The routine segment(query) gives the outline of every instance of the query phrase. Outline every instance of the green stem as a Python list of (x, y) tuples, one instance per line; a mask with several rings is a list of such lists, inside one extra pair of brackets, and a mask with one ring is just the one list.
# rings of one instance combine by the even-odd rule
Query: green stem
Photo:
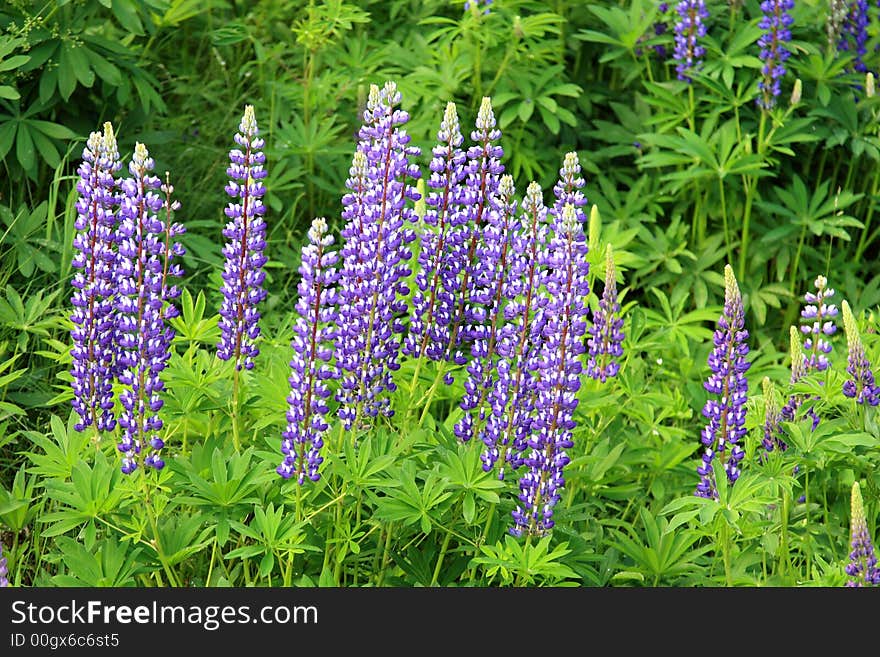
[(725, 519), (722, 519), (722, 544), (724, 568), (725, 572), (726, 585), (729, 587), (734, 587), (733, 579), (731, 567), (731, 543), (730, 528)]
[(385, 534), (385, 541), (381, 561), (377, 575), (376, 587), (382, 587), (385, 576), (390, 553), (390, 546), (393, 533), (391, 524), (389, 526)]
[(240, 443), (238, 419), (239, 419), (239, 371), (237, 365), (233, 371), (233, 377), (231, 419), (232, 424), (233, 442), (234, 448), (237, 452), (240, 451)]
[(436, 563), (431, 582), (431, 586), (437, 586), (442, 565), (451, 540), (452, 534), (447, 532), (442, 543), (441, 550)]
[(719, 177), (718, 181), (719, 187), (721, 207), (724, 237), (727, 256), (727, 262), (732, 262), (732, 252), (730, 239), (726, 206), (725, 188), (723, 183), (723, 179)]
[(788, 524), (790, 500), (790, 494), (786, 489), (783, 493), (782, 506), (780, 519), (781, 527), (781, 537), (780, 556), (778, 566), (780, 574), (783, 578), (787, 576), (787, 567), (790, 560), (789, 549)]
[(867, 244), (867, 239), (874, 211), (875, 204), (874, 199), (878, 192), (878, 186), (880, 186), (880, 167), (875, 167), (875, 173), (872, 180), (870, 196), (868, 200), (868, 208), (860, 238), (857, 247), (855, 257), (855, 261), (860, 261)]
[(445, 372), (447, 362), (445, 359), (438, 362), (437, 373), (431, 387), (422, 399), (420, 403), (423, 403), (423, 409), (419, 419), (418, 427), (424, 426), (423, 425), (428, 413), (431, 403)]
[[(743, 218), (741, 242), (740, 247), (740, 258), (738, 272), (739, 280), (745, 280), (748, 257), (749, 235), (752, 206), (755, 198), (755, 192), (757, 185), (757, 177), (750, 175), (748, 185)], [(767, 113), (765, 109), (761, 114), (757, 139), (757, 147), (756, 151), (758, 155), (762, 155), (764, 147), (764, 133), (766, 125)]]
[(146, 509), (153, 533), (153, 540), (151, 544), (156, 551), (159, 559), (167, 576), (169, 583), (172, 587), (179, 587), (178, 581), (168, 562), (161, 544), (161, 540), (158, 528), (158, 520), (152, 504), (150, 489), (148, 485), (146, 472), (142, 471), (141, 476), (141, 480), (145, 503), (144, 508)]

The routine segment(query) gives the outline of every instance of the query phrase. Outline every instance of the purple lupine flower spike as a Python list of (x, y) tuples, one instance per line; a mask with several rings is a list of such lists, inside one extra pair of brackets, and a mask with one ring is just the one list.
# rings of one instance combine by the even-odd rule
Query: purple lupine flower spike
[(420, 154), (419, 148), (409, 145), (410, 137), (402, 127), (410, 120), (408, 113), (397, 108), (402, 98), (395, 83), (387, 82), (382, 89), (375, 85), (371, 86), (351, 175), (347, 184), (351, 192), (342, 199), (348, 213), (348, 222), (343, 232), (342, 265), (339, 278), (339, 331), (336, 337), (336, 355), (341, 377), (339, 414), (346, 430), (369, 417), (393, 414), (387, 394), (397, 389), (391, 374), (400, 367), (398, 361), (404, 327), (402, 320), (407, 311), (409, 245), (417, 236), (407, 225), (417, 218), (407, 201), (417, 201), (421, 196), (406, 179), (416, 180), (421, 174), (413, 160)]
[[(791, 367), (790, 384), (794, 384), (801, 380), (808, 372), (807, 366), (808, 360), (803, 350), (797, 328), (791, 325), (790, 330), (790, 349)], [(786, 403), (780, 411), (780, 419), (787, 421), (795, 421), (799, 409), (804, 401), (804, 395), (800, 393), (795, 393), (790, 395)], [(820, 421), (818, 416), (811, 406), (806, 413), (812, 418), (812, 426), (814, 430)]]
[(775, 396), (773, 385), (769, 377), (765, 376), (762, 381), (765, 414), (765, 418), (763, 426), (763, 433), (762, 444), (766, 452), (771, 452), (775, 450), (784, 451), (787, 449), (787, 445), (782, 438), (782, 431), (779, 424), (781, 415)]
[(688, 83), (692, 82), (691, 72), (698, 69), (701, 64), (701, 59), (705, 52), (705, 48), (699, 43), (699, 39), (707, 34), (707, 28), (704, 21), (710, 17), (703, 0), (681, 0), (676, 7), (679, 18), (674, 27), (675, 36), (674, 40), (675, 44), (673, 58), (677, 63), (676, 70), (679, 79)]
[(839, 52), (850, 52), (854, 53), (852, 65), (852, 70), (863, 73), (868, 70), (863, 58), (867, 52), (866, 42), (868, 38), (869, 10), (867, 0), (852, 0), (845, 8), (845, 17), (842, 23), (838, 34), (837, 47)]
[(565, 451), (573, 446), (572, 433), (576, 425), (573, 415), (577, 406), (582, 368), (581, 358), (584, 351), (583, 338), (586, 329), (589, 291), (586, 237), (573, 205), (566, 205), (554, 226), (554, 235), (549, 244), (545, 255), (547, 267), (546, 292), (548, 301), (543, 310), (546, 317), (543, 327), (544, 339), (537, 382), (537, 395), (532, 430), (528, 442), (529, 454), (522, 460), (526, 470), (519, 479), (519, 504), (512, 514), (514, 523), (509, 532), (515, 536), (547, 534), (554, 526), (553, 511), (565, 484), (564, 467), (571, 461)]
[(751, 364), (745, 359), (749, 352), (747, 341), (749, 333), (745, 328), (745, 318), (742, 297), (732, 269), (729, 264), (725, 266), (725, 299), (724, 308), (713, 337), (714, 348), (707, 359), (711, 374), (703, 386), (712, 395), (704, 406), (702, 413), (709, 421), (702, 432), (701, 441), (705, 449), (701, 463), (697, 470), (700, 480), (695, 492), (697, 496), (712, 499), (718, 499), (717, 481), (714, 463), (721, 463), (730, 484), (735, 483), (740, 473), (739, 464), (745, 453), (739, 443), (746, 433), (745, 424), (748, 383), (745, 374)]
[(503, 307), (512, 241), (518, 230), (518, 220), (514, 195), (514, 184), (511, 175), (503, 175), (499, 184), (497, 199), (492, 199), (482, 241), (477, 248), (476, 259), (482, 264), (485, 280), (471, 298), (474, 308), (480, 308), (480, 314), (472, 313), (469, 317), (473, 323), (468, 325), (467, 332), (471, 339), (471, 359), (467, 367), (468, 377), (464, 384), (465, 392), (460, 404), (464, 414), (454, 427), (454, 433), (461, 440), (481, 439), (488, 445), (495, 445), (498, 435), (485, 436), (484, 432), (491, 411), (490, 394), (495, 384), (499, 357), (497, 349), (499, 336), (504, 326), (504, 316)]
[(620, 368), (619, 360), (623, 354), (622, 342), (625, 336), (622, 330), (624, 321), (620, 314), (616, 283), (616, 269), (614, 263), (612, 246), (608, 244), (606, 248), (606, 270), (605, 285), (602, 298), (598, 301), (598, 307), (592, 313), (592, 322), (588, 330), (590, 336), (587, 341), (589, 356), (587, 371), (589, 376), (604, 383), (608, 378), (616, 376)]
[(74, 425), (77, 432), (94, 425), (98, 431), (112, 431), (116, 423), (113, 412), (114, 403), (112, 389), (115, 364), (115, 333), (114, 298), (116, 291), (114, 279), (116, 252), (115, 244), (116, 214), (119, 198), (114, 174), (121, 168), (115, 136), (110, 123), (104, 123), (104, 133), (92, 132), (83, 153), (83, 161), (78, 169), (76, 233), (73, 244), (76, 251), (71, 264), (77, 270), (73, 277), (71, 303), (74, 309), (70, 318), (74, 325), (71, 332), (73, 407), (81, 419)]
[(758, 82), (759, 95), (756, 102), (761, 109), (770, 110), (775, 104), (781, 90), (781, 79), (786, 73), (785, 63), (791, 53), (785, 45), (792, 37), (790, 29), (793, 19), (789, 12), (794, 8), (794, 0), (764, 0), (760, 5), (763, 15), (758, 25), (764, 32), (758, 40), (760, 51), (760, 58), (764, 63), (762, 69), (763, 78)]
[(845, 299), (841, 305), (844, 325), (848, 347), (848, 365), (846, 370), (849, 376), (843, 385), (843, 394), (854, 399), (860, 404), (875, 406), (880, 402), (880, 388), (876, 385), (870, 362), (867, 357), (865, 351), (856, 322), (848, 303)]
[(484, 471), (491, 471), (499, 462), (498, 477), (503, 480), (507, 466), (514, 470), (522, 464), (522, 454), (527, 444), (536, 392), (534, 375), (537, 368), (542, 340), (535, 317), (548, 300), (547, 296), (538, 294), (546, 270), (547, 209), (544, 205), (540, 185), (533, 181), (529, 186), (522, 204), (524, 210), (520, 233), (513, 238), (508, 276), (505, 285), (504, 325), (499, 333), (497, 350), (500, 357), (497, 369), (497, 379), (490, 395), (492, 410), (483, 439), (485, 446), (481, 456)]
[[(170, 357), (170, 343), (173, 333), (165, 324), (165, 319), (176, 315), (176, 310), (168, 310), (169, 301), (177, 296), (177, 288), (168, 284), (167, 276), (181, 276), (182, 270), (172, 262), (174, 257), (183, 253), (182, 247), (173, 243), (173, 237), (183, 232), (182, 227), (171, 222), (171, 213), (180, 206), (169, 199), (173, 189), (170, 184), (162, 185), (157, 177), (151, 174), (154, 164), (145, 146), (137, 142), (129, 169), (131, 175), (122, 182), (123, 199), (119, 214), (117, 276), (117, 323), (120, 367), (119, 382), (124, 386), (119, 398), (124, 411), (118, 421), (124, 432), (117, 447), (123, 455), (122, 472), (130, 475), (138, 466), (144, 452), (143, 465), (158, 470), (165, 466), (160, 454), (165, 442), (157, 434), (163, 425), (158, 413), (164, 404), (159, 394), (165, 389), (160, 375)], [(165, 200), (155, 192), (160, 189), (165, 192)], [(164, 209), (164, 221), (158, 214)]]
[(296, 310), (297, 315), (292, 343), (293, 352), (289, 382), (291, 391), (288, 397), (287, 425), (280, 448), (285, 458), (275, 471), (286, 479), (295, 475), (299, 484), (303, 484), (306, 478), (316, 482), (320, 477), (319, 468), (323, 460), (321, 453), (327, 428), (328, 400), (331, 392), (327, 382), (338, 377), (338, 371), (332, 363), (332, 350), (330, 346), (336, 335), (337, 296), (336, 291), (338, 253), (327, 249), (333, 244), (333, 236), (327, 233), (327, 224), (325, 218), (315, 218), (308, 233), (309, 243), (303, 247)]
[(8, 573), (8, 565), (7, 557), (3, 556), (3, 547), (1, 542), (0, 545), (0, 588), (9, 586)]
[(424, 229), (418, 258), (419, 266), (415, 279), (417, 289), (413, 296), (413, 311), (408, 332), (403, 345), (403, 353), (418, 358), (425, 356), (434, 361), (445, 359), (449, 355), (450, 325), (455, 309), (455, 294), (463, 263), (462, 245), (468, 214), (463, 191), (466, 154), (461, 148), (463, 140), (455, 104), (450, 102), (446, 107), (430, 165), (431, 175), (426, 184), (431, 190), (426, 199), (426, 211), (422, 219)]
[(254, 358), (260, 353), (256, 341), (260, 335), (258, 304), (265, 299), (267, 292), (262, 286), (265, 278), (263, 267), (268, 259), (264, 256), (266, 224), (263, 218), (265, 207), (262, 200), (266, 190), (263, 181), (267, 174), (265, 168), (264, 141), (260, 136), (253, 106), (247, 104), (237, 133), (234, 138), (238, 147), (229, 151), (230, 165), (226, 170), (230, 180), (224, 189), (232, 199), (224, 211), (229, 221), (222, 232), (227, 241), (223, 249), (225, 261), (221, 291), (223, 295), (219, 324), (221, 339), (217, 349), (217, 358), (233, 361), (237, 370), (254, 368)]
[(804, 347), (807, 371), (816, 370), (820, 372), (826, 370), (830, 364), (826, 356), (832, 351), (832, 346), (826, 337), (834, 334), (837, 329), (833, 319), (839, 314), (836, 305), (825, 302), (836, 293), (833, 288), (827, 288), (827, 278), (821, 275), (816, 278), (814, 285), (817, 289), (816, 294), (809, 292), (803, 296), (807, 304), (801, 312), (801, 332), (807, 336), (804, 341)]
[(504, 171), (504, 166), (500, 161), (504, 150), (497, 143), (502, 134), (496, 126), (496, 121), (490, 97), (483, 97), (471, 138), (474, 143), (467, 151), (466, 185), (463, 191), (463, 203), (468, 206), (467, 221), (460, 236), (462, 243), (460, 249), (463, 262), (455, 292), (456, 309), (450, 330), (450, 340), (447, 348), (455, 364), (464, 364), (467, 360), (459, 347), (461, 343), (472, 340), (467, 328), (482, 324), (485, 318), (485, 311), (479, 299), (492, 295), (487, 283), (493, 279), (494, 263), (481, 261), (476, 257), (479, 244), (483, 238), (484, 226), (498, 192), (500, 178)]
[(880, 568), (877, 564), (877, 559), (869, 532), (859, 482), (855, 481), (852, 486), (851, 493), (851, 551), (849, 555), (849, 562), (845, 568), (846, 573), (849, 577), (845, 587), (860, 587), (880, 585)]

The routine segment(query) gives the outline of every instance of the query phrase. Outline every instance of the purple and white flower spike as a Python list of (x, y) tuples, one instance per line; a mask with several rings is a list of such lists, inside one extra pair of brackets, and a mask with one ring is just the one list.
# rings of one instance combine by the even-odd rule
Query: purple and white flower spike
[(411, 139), (403, 127), (409, 120), (408, 113), (397, 108), (402, 97), (395, 83), (387, 82), (383, 88), (371, 85), (358, 145), (347, 186), (351, 192), (343, 198), (347, 223), (343, 231), (342, 262), (339, 279), (339, 329), (334, 346), (342, 383), (336, 398), (340, 401), (339, 415), (346, 430), (375, 416), (393, 414), (387, 394), (397, 389), (391, 374), (399, 368), (398, 360), (407, 307), (410, 243), (417, 237), (409, 225), (417, 219), (414, 209), (406, 203), (421, 198), (416, 188), (407, 181), (421, 177), (415, 159), (420, 153), (419, 148), (409, 145)]
[(74, 290), (70, 300), (74, 309), (70, 318), (74, 325), (71, 331), (73, 407), (80, 419), (74, 426), (78, 432), (92, 425), (99, 431), (110, 431), (115, 427), (113, 391), (115, 360), (115, 279), (117, 207), (119, 203), (119, 195), (114, 175), (121, 167), (115, 136), (110, 123), (104, 123), (104, 133), (92, 132), (83, 153), (83, 161), (79, 168), (77, 211), (72, 266), (76, 270), (71, 283)]
[(848, 303), (845, 299), (841, 304), (844, 326), (848, 347), (848, 365), (846, 369), (849, 376), (843, 384), (843, 394), (854, 399), (860, 404), (875, 406), (880, 402), (880, 388), (876, 385), (870, 362), (867, 357), (856, 322)]
[[(122, 471), (129, 475), (141, 464), (159, 470), (165, 465), (160, 455), (165, 443), (157, 433), (163, 425), (158, 413), (164, 404), (159, 394), (165, 389), (160, 375), (170, 357), (170, 343), (174, 334), (164, 321), (176, 315), (176, 309), (169, 309), (171, 301), (178, 293), (177, 288), (168, 284), (167, 276), (182, 276), (181, 268), (173, 263), (173, 258), (183, 253), (183, 248), (171, 240), (184, 231), (181, 225), (171, 222), (171, 213), (180, 207), (169, 199), (173, 189), (169, 184), (163, 186), (158, 178), (151, 173), (154, 164), (145, 146), (137, 142), (129, 168), (130, 176), (122, 182), (123, 198), (119, 213), (117, 276), (118, 291), (116, 301), (121, 392), (120, 401), (123, 408), (119, 421), (123, 434), (117, 447), (123, 455)], [(164, 191), (165, 200), (155, 191)], [(164, 209), (165, 221), (158, 214)]]
[(707, 35), (707, 28), (705, 22), (709, 17), (704, 0), (681, 0), (676, 7), (679, 18), (674, 27), (674, 49), (673, 58), (677, 63), (676, 69), (679, 80), (692, 83), (691, 72), (700, 68), (702, 57), (705, 53), (705, 47), (699, 44), (699, 39)]
[(264, 256), (266, 224), (263, 218), (265, 207), (262, 201), (265, 191), (263, 180), (267, 174), (265, 168), (264, 141), (260, 136), (253, 106), (247, 105), (234, 140), (238, 146), (229, 152), (230, 166), (226, 169), (230, 180), (224, 189), (232, 199), (224, 211), (229, 221), (222, 232), (227, 241), (223, 249), (225, 259), (222, 289), (223, 301), (219, 310), (221, 338), (216, 355), (222, 360), (233, 361), (236, 370), (253, 369), (255, 357), (260, 353), (256, 343), (260, 335), (258, 304), (266, 298), (266, 290), (262, 287), (265, 277), (263, 267), (268, 259)]
[(565, 484), (564, 468), (571, 461), (566, 451), (573, 446), (572, 432), (576, 425), (573, 415), (579, 401), (577, 396), (582, 371), (583, 337), (586, 331), (589, 289), (586, 237), (573, 205), (566, 205), (554, 226), (554, 234), (545, 253), (547, 272), (545, 291), (548, 301), (544, 308), (543, 341), (536, 386), (537, 390), (534, 415), (528, 442), (528, 453), (523, 460), (525, 470), (519, 481), (519, 504), (512, 514), (514, 523), (510, 530), (514, 536), (547, 534), (554, 526), (553, 511)]
[(849, 577), (845, 587), (863, 587), (880, 585), (880, 569), (877, 565), (877, 559), (872, 541), (869, 532), (859, 482), (855, 481), (852, 486), (851, 493), (851, 551), (849, 555), (849, 562), (845, 568), (846, 573)]
[(707, 359), (711, 374), (703, 386), (711, 395), (701, 412), (709, 421), (701, 433), (701, 441), (705, 449), (697, 471), (701, 478), (694, 493), (699, 497), (718, 499), (715, 463), (721, 464), (731, 485), (740, 475), (739, 465), (745, 453), (739, 443), (746, 433), (745, 425), (748, 382), (745, 374), (751, 365), (746, 359), (749, 352), (747, 341), (749, 333), (745, 328), (745, 317), (742, 297), (732, 269), (729, 264), (725, 266), (725, 298), (724, 307), (713, 336), (714, 348)]
[(315, 218), (308, 233), (309, 243), (303, 247), (300, 269), (299, 298), (296, 305), (296, 319), (292, 343), (293, 353), (289, 382), (291, 391), (288, 397), (287, 426), (283, 434), (281, 449), (284, 459), (276, 471), (284, 478), (296, 477), (298, 483), (302, 485), (307, 478), (316, 482), (320, 477), (319, 468), (323, 460), (321, 453), (327, 428), (328, 400), (331, 392), (327, 381), (338, 378), (338, 372), (332, 361), (332, 343), (336, 336), (337, 300), (336, 290), (338, 253), (327, 249), (333, 244), (333, 236), (327, 233), (327, 224), (325, 218)]
[(589, 376), (604, 383), (608, 378), (616, 376), (620, 368), (619, 360), (623, 354), (622, 342), (625, 336), (622, 330), (624, 321), (620, 314), (616, 282), (616, 269), (614, 263), (612, 246), (608, 244), (606, 248), (606, 267), (605, 286), (597, 307), (592, 313), (592, 322), (588, 330), (590, 336), (587, 341), (589, 356), (587, 371)]

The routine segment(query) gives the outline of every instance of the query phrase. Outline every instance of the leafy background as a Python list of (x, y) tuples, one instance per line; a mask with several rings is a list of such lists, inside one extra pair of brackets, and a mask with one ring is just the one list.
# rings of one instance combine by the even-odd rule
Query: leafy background
[[(488, 14), (447, 1), (13, 0), (0, 7), (0, 508), (0, 532), (15, 584), (88, 585), (174, 584), (583, 585), (842, 584), (848, 547), (850, 485), (861, 480), (873, 536), (878, 518), (878, 431), (874, 409), (854, 409), (839, 391), (845, 365), (845, 340), (838, 334), (828, 376), (789, 386), (788, 332), (815, 277), (822, 273), (858, 316), (869, 355), (877, 362), (878, 264), (878, 97), (867, 97), (864, 76), (825, 37), (826, 4), (808, 0), (796, 3), (789, 66), (777, 108), (765, 114), (757, 106), (759, 3), (711, 2), (705, 64), (690, 86), (676, 79), (674, 63), (657, 55), (656, 45), (671, 53), (674, 11), (650, 0), (607, 2), (495, 0)], [(390, 423), (331, 459), (321, 484), (303, 492), (280, 483), (273, 472), (285, 407), (287, 359), (300, 249), (311, 218), (324, 215), (337, 230), (343, 187), (368, 86), (392, 79), (401, 89), (413, 142), (428, 154), (446, 102), (456, 101), (464, 126), (471, 126), (482, 96), (491, 96), (503, 134), (504, 163), (522, 193), (532, 179), (549, 191), (566, 152), (576, 150), (587, 175), (586, 194), (603, 219), (591, 237), (591, 264), (598, 280), (605, 244), (613, 244), (626, 313), (626, 361), (614, 385), (582, 387), (575, 452), (553, 536), (525, 544), (505, 535), (511, 492), (482, 471), (476, 454), (450, 437), (463, 377), (437, 397), (424, 427)], [(139, 484), (119, 474), (112, 443), (98, 445), (70, 428), (68, 320), (76, 173), (85, 137), (105, 120), (114, 123), (124, 162), (137, 140), (147, 144), (160, 172), (170, 170), (183, 209), (186, 279), (164, 414), (176, 452), (145, 511)], [(260, 364), (248, 381), (247, 447), (238, 454), (227, 444), (229, 373), (214, 359), (227, 153), (244, 104), (253, 104), (267, 145), (268, 287)], [(692, 499), (712, 328), (720, 310), (723, 264), (733, 265), (744, 294), (752, 355), (746, 462), (755, 464), (763, 419), (762, 376), (770, 377), (783, 395), (795, 390), (816, 395), (825, 420), (814, 433), (794, 423), (792, 449), (761, 467), (751, 466), (721, 505), (700, 508)], [(877, 9), (872, 7), (866, 64), (877, 67)], [(731, 573), (720, 564), (722, 536), (733, 539)], [(412, 402), (401, 391), (392, 402), (403, 410)], [(789, 100), (798, 78), (801, 99)]]

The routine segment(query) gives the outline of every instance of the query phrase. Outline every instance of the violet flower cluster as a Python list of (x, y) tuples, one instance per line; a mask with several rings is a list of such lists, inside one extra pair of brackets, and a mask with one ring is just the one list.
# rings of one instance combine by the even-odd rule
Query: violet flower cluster
[(3, 554), (3, 547), (1, 542), (0, 545), (0, 588), (9, 586), (8, 573), (8, 563), (7, 558)]
[(473, 280), (478, 284), (470, 299), (467, 332), (471, 342), (471, 358), (467, 365), (467, 378), (464, 384), (464, 394), (460, 404), (463, 414), (454, 427), (454, 433), (461, 440), (482, 439), (487, 445), (497, 442), (497, 436), (484, 436), (491, 408), (490, 397), (496, 381), (499, 356), (497, 349), (499, 333), (503, 325), (503, 308), (512, 242), (519, 229), (513, 179), (510, 175), (503, 175), (497, 190), (497, 197), (488, 199), (489, 209), (483, 236), (476, 249), (475, 263), (479, 263)]
[(503, 326), (498, 330), (496, 378), (490, 394), (491, 412), (482, 438), (485, 446), (481, 455), (484, 471), (489, 472), (499, 463), (498, 478), (503, 479), (508, 466), (515, 471), (522, 463), (522, 456), (530, 430), (536, 392), (535, 377), (542, 338), (535, 318), (548, 301), (546, 295), (540, 295), (539, 290), (545, 276), (544, 251), (547, 244), (547, 209), (544, 204), (540, 185), (533, 181), (529, 186), (523, 201), (519, 232), (514, 235), (509, 256), (509, 271), (504, 288), (505, 305)]
[(266, 224), (264, 220), (265, 207), (262, 201), (265, 191), (263, 180), (267, 174), (265, 168), (264, 141), (260, 136), (253, 106), (247, 105), (234, 140), (238, 147), (229, 152), (230, 165), (227, 169), (229, 181), (224, 190), (232, 199), (224, 211), (229, 220), (222, 233), (227, 240), (223, 250), (225, 259), (221, 290), (223, 300), (219, 311), (221, 338), (217, 348), (217, 356), (222, 360), (231, 360), (237, 370), (254, 368), (254, 358), (260, 353), (256, 343), (260, 333), (258, 304), (266, 298), (266, 290), (262, 287), (265, 277), (263, 267), (268, 259), (264, 254)]
[(98, 431), (110, 431), (115, 427), (113, 389), (115, 358), (115, 317), (116, 211), (119, 201), (115, 173), (121, 168), (115, 136), (111, 124), (104, 123), (104, 133), (92, 132), (87, 142), (78, 171), (76, 211), (73, 266), (76, 271), (73, 277), (71, 303), (73, 307), (71, 338), (73, 406), (80, 419), (75, 425), (77, 432), (94, 425)]
[(745, 454), (739, 442), (746, 433), (745, 425), (748, 382), (745, 374), (751, 365), (746, 359), (749, 352), (747, 341), (750, 333), (746, 330), (742, 297), (732, 269), (729, 264), (725, 266), (725, 299), (723, 311), (713, 336), (714, 348), (707, 359), (711, 374), (703, 386), (712, 395), (704, 406), (702, 413), (710, 421), (702, 431), (701, 440), (705, 449), (700, 466), (696, 469), (701, 478), (695, 492), (696, 496), (712, 499), (718, 498), (715, 464), (719, 463), (724, 470), (730, 484), (734, 484), (740, 473), (739, 464)]
[(869, 531), (865, 514), (863, 501), (858, 480), (853, 485), (851, 491), (851, 550), (845, 571), (849, 578), (846, 583), (846, 587), (863, 587), (880, 585), (880, 568), (877, 564), (877, 559)]
[(762, 109), (769, 110), (774, 106), (781, 90), (781, 80), (786, 72), (785, 63), (792, 53), (785, 46), (792, 38), (790, 29), (793, 19), (789, 12), (794, 8), (794, 0), (764, 0), (760, 5), (763, 15), (758, 25), (763, 31), (757, 42), (761, 50), (759, 56), (763, 63), (762, 72), (763, 78), (758, 82), (759, 95), (756, 102)]
[(819, 274), (814, 283), (817, 293), (807, 292), (804, 297), (807, 304), (801, 311), (801, 332), (806, 336), (804, 340), (805, 364), (807, 371), (814, 370), (821, 372), (827, 369), (829, 365), (827, 354), (831, 353), (832, 346), (826, 337), (834, 334), (837, 329), (833, 319), (839, 314), (836, 305), (825, 302), (835, 294), (835, 290), (827, 287), (827, 278)]
[(360, 139), (347, 186), (350, 191), (342, 200), (347, 212), (339, 285), (339, 330), (335, 340), (336, 357), (341, 376), (339, 415), (346, 429), (370, 417), (393, 414), (387, 394), (397, 389), (391, 374), (399, 368), (400, 336), (404, 329), (402, 319), (407, 310), (409, 245), (417, 236), (407, 224), (417, 219), (407, 201), (421, 198), (414, 186), (406, 182), (420, 177), (419, 167), (412, 160), (420, 154), (419, 148), (409, 145), (410, 137), (402, 127), (410, 120), (408, 113), (397, 108), (402, 96), (393, 82), (387, 82), (382, 89), (372, 84), (359, 135)]
[(707, 34), (706, 20), (710, 17), (703, 0), (681, 0), (676, 7), (679, 18), (674, 27), (675, 36), (673, 58), (677, 63), (676, 68), (678, 79), (689, 83), (693, 81), (690, 73), (700, 67), (702, 57), (705, 53), (705, 47), (699, 44), (699, 39)]
[(877, 406), (880, 401), (880, 388), (876, 385), (870, 362), (867, 357), (856, 322), (848, 303), (845, 299), (841, 305), (844, 325), (848, 347), (848, 365), (846, 369), (849, 376), (844, 382), (842, 387), (844, 395), (855, 399), (857, 403), (873, 406)]
[(535, 407), (528, 442), (528, 452), (523, 459), (524, 471), (519, 480), (519, 504), (513, 512), (514, 524), (509, 531), (515, 536), (544, 534), (554, 527), (553, 511), (565, 484), (563, 469), (570, 461), (566, 451), (573, 446), (572, 432), (576, 425), (573, 415), (577, 406), (582, 368), (581, 357), (585, 350), (583, 339), (586, 330), (589, 292), (587, 250), (587, 243), (582, 224), (578, 222), (575, 206), (569, 204), (564, 207), (561, 216), (554, 215), (553, 235), (543, 255), (547, 273), (544, 292), (548, 299), (543, 309), (542, 341), (535, 386), (536, 390)]
[(764, 403), (765, 417), (762, 429), (763, 429), (762, 445), (767, 453), (777, 450), (784, 451), (788, 448), (782, 437), (782, 431), (780, 425), (781, 414), (775, 397), (773, 385), (769, 377), (765, 376), (762, 381)]
[(288, 380), (291, 390), (288, 397), (287, 426), (282, 435), (281, 449), (284, 459), (276, 471), (284, 478), (295, 476), (299, 484), (303, 484), (306, 478), (316, 482), (320, 477), (319, 468), (323, 460), (321, 453), (327, 428), (328, 400), (331, 394), (328, 381), (339, 377), (333, 362), (331, 345), (336, 336), (337, 298), (336, 290), (338, 253), (327, 249), (333, 244), (333, 236), (327, 233), (327, 224), (325, 218), (315, 218), (308, 233), (309, 243), (303, 247), (300, 268), (299, 297), (295, 308), (296, 314), (292, 344), (293, 356), (290, 362), (291, 374)]
[[(497, 212), (498, 191), (504, 167), (500, 162), (504, 149), (497, 143), (501, 136), (489, 97), (484, 97), (481, 102), (467, 155), (465, 184), (462, 190), (462, 203), (467, 207), (466, 220), (461, 227), (461, 234), (455, 237), (464, 244), (458, 251), (463, 264), (458, 271), (455, 295), (455, 306), (447, 350), (456, 364), (467, 363), (462, 348), (484, 333), (488, 307), (495, 289), (493, 284), (497, 264), (492, 246), (482, 254), (484, 234), (492, 212)], [(458, 436), (466, 441), (469, 437)], [(452, 383), (448, 376), (446, 383)]]
[(616, 268), (614, 263), (612, 246), (608, 244), (606, 248), (606, 273), (603, 294), (598, 303), (598, 307), (592, 311), (592, 322), (588, 329), (590, 336), (587, 341), (589, 354), (587, 373), (591, 377), (604, 383), (608, 378), (616, 376), (620, 368), (619, 360), (623, 354), (622, 342), (625, 337), (622, 328), (624, 323), (620, 313), (616, 283)]
[(870, 21), (869, 12), (869, 6), (867, 0), (852, 0), (845, 9), (845, 17), (839, 28), (837, 45), (839, 52), (853, 52), (852, 70), (863, 73), (868, 70), (863, 58), (867, 52), (868, 26)]
[(415, 283), (417, 287), (413, 295), (413, 308), (408, 331), (402, 349), (405, 354), (419, 358), (426, 356), (433, 361), (450, 359), (450, 348), (455, 349), (458, 344), (451, 344), (450, 326), (456, 309), (456, 301), (466, 255), (464, 243), (467, 235), (468, 208), (464, 189), (466, 153), (461, 149), (463, 140), (455, 104), (450, 102), (446, 107), (430, 165), (431, 174), (426, 184), (431, 189), (426, 198), (426, 210), (422, 219), (423, 227)]
[[(160, 375), (168, 362), (173, 332), (164, 321), (177, 313), (169, 303), (180, 293), (176, 287), (169, 285), (168, 276), (180, 277), (183, 271), (173, 261), (184, 249), (172, 239), (183, 232), (183, 226), (171, 222), (171, 213), (179, 208), (179, 204), (170, 200), (173, 189), (170, 184), (163, 186), (158, 178), (151, 173), (154, 163), (145, 146), (137, 142), (129, 169), (131, 176), (122, 182), (123, 197), (119, 212), (116, 309), (117, 313), (119, 380), (123, 387), (119, 397), (123, 410), (119, 420), (123, 433), (117, 447), (123, 455), (122, 472), (131, 474), (142, 460), (144, 466), (159, 470), (165, 465), (160, 453), (165, 443), (157, 433), (163, 425), (158, 413), (163, 404), (160, 394), (165, 388)], [(164, 209), (166, 222), (158, 215)], [(165, 199), (157, 193), (157, 189), (165, 192)]]

